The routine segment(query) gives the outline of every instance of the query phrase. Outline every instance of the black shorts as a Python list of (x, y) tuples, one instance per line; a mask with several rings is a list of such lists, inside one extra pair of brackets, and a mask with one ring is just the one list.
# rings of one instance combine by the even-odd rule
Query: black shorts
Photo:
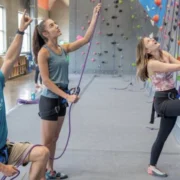
[[(59, 97), (59, 99), (44, 97), (46, 96), (41, 95), (39, 103), (39, 111), (41, 119), (53, 121), (57, 121), (58, 119), (58, 117), (62, 117), (65, 116), (66, 112), (66, 107), (62, 106), (59, 106), (61, 100)], [(58, 112), (59, 113), (52, 113), (52, 112), (58, 105), (60, 108)]]

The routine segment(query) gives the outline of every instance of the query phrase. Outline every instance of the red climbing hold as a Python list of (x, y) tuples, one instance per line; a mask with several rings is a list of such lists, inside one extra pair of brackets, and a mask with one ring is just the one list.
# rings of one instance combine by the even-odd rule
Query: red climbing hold
[(161, 4), (161, 0), (154, 0), (155, 4), (158, 6), (162, 5)]
[(159, 15), (154, 15), (156, 16), (153, 16), (152, 20), (157, 23), (159, 20)]
[(180, 47), (180, 40), (178, 40), (178, 44)]

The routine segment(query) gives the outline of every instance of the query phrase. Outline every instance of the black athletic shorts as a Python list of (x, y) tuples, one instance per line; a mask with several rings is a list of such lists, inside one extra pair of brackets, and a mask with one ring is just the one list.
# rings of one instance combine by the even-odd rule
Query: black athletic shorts
[[(41, 95), (39, 103), (39, 112), (41, 119), (45, 120), (56, 121), (58, 120), (58, 117), (62, 117), (65, 116), (66, 112), (66, 107), (60, 105), (62, 100), (60, 97), (59, 99), (44, 97), (46, 96)], [(60, 108), (58, 112), (57, 113), (53, 113), (54, 110), (58, 105)]]

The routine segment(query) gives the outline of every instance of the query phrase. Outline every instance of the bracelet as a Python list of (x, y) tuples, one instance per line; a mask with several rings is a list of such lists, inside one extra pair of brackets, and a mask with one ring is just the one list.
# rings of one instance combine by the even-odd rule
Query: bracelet
[(18, 29), (16, 33), (22, 35), (24, 35), (24, 32), (23, 32)]

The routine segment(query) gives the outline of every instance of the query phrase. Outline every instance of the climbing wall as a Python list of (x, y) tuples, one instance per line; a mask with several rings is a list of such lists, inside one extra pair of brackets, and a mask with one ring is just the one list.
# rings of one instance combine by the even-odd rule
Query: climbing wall
[[(136, 46), (138, 41), (141, 36), (148, 36), (151, 34), (157, 35), (158, 29), (156, 26), (153, 26), (150, 20), (151, 19), (140, 4), (138, 0), (119, 0), (115, 1), (103, 0), (102, 3), (102, 9), (98, 21), (95, 33), (93, 38), (91, 51), (90, 51), (85, 72), (88, 73), (115, 74), (120, 74), (124, 73), (127, 74), (131, 73), (135, 73), (135, 69), (136, 68), (132, 69), (132, 63), (134, 63), (136, 58)], [(78, 38), (84, 36), (87, 29), (89, 25), (94, 7), (98, 2), (98, 0), (70, 0), (70, 42), (74, 41)], [(88, 47), (87, 45), (76, 51), (70, 54), (70, 73), (77, 73), (81, 72), (84, 62)]]

